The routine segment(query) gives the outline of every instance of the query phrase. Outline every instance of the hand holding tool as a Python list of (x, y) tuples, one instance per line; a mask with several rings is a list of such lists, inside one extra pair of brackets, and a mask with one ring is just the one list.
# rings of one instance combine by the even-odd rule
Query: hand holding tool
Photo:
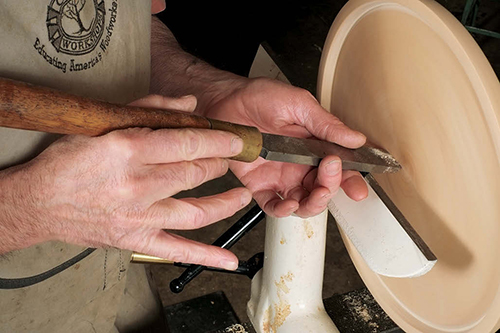
[(256, 128), (207, 118), (177, 111), (142, 108), (118, 105), (81, 97), (46, 88), (7, 79), (0, 79), (0, 126), (62, 134), (82, 134), (92, 136), (102, 135), (113, 130), (135, 127), (146, 127), (154, 129), (165, 128), (193, 128), (221, 130), (231, 132), (241, 137), (244, 142), (243, 152), (231, 159), (247, 162), (255, 161), (259, 156), (271, 160), (317, 166), (322, 158), (328, 155), (337, 155), (343, 160), (343, 168), (369, 172), (397, 172), (401, 167), (387, 152), (369, 147), (350, 149), (331, 143), (317, 140), (294, 138), (262, 133)]
[[(210, 119), (195, 115), (168, 110), (151, 109), (117, 105), (72, 95), (54, 90), (6, 79), (0, 79), (0, 126), (64, 134), (102, 135), (111, 131), (133, 127), (146, 127), (154, 129), (167, 128), (193, 128), (223, 130), (234, 133), (242, 138), (244, 142), (243, 151), (232, 159), (251, 163), (260, 156), (270, 160), (317, 166), (323, 157), (335, 155), (341, 157), (343, 168), (374, 173), (396, 172), (402, 168), (395, 159), (385, 151), (367, 146), (356, 149), (350, 149), (328, 142), (317, 140), (294, 138), (262, 133), (257, 128)], [(435, 264), (436, 258), (417, 233), (408, 228), (408, 222), (388, 197), (375, 192), (372, 187), (377, 183), (373, 179), (369, 184), (369, 198), (359, 203), (354, 203), (340, 190), (335, 199), (330, 202), (329, 209), (372, 270), (380, 274), (395, 277), (404, 277), (417, 276), (426, 272)], [(377, 210), (377, 219), (370, 219), (370, 213)], [(191, 273), (201, 271), (199, 267), (190, 267)], [(389, 246), (394, 240), (399, 242), (397, 247)], [(354, 223), (367, 220), (372, 224)]]

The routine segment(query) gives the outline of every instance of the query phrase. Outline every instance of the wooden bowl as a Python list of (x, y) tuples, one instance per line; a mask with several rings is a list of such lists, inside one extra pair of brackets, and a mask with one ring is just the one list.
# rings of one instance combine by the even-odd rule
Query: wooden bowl
[(405, 0), (350, 0), (338, 15), (327, 38), (320, 67), (318, 91), (320, 103), (349, 126), (366, 134), (370, 141), (388, 150), (403, 166), (402, 173), (376, 176), (380, 184), (437, 256), (438, 262), (428, 274), (418, 278), (402, 279), (382, 277), (370, 271), (348, 239), (343, 235), (344, 242), (362, 278), (376, 299), (393, 320), (407, 332), (489, 332), (499, 328), (500, 302), (500, 84), (485, 56), (467, 30), (447, 11), (434, 1)]

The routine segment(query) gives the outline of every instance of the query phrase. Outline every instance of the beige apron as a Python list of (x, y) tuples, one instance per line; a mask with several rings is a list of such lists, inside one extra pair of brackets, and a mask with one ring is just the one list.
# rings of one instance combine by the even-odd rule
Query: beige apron
[[(150, 57), (150, 0), (15, 0), (0, 3), (0, 76), (55, 88), (76, 94), (118, 103), (127, 103), (147, 94), (149, 85)], [(0, 332), (108, 332), (112, 329), (124, 288), (130, 253), (116, 249), (88, 251), (84, 248), (57, 242), (48, 242), (26, 249), (12, 252), (0, 257)], [(57, 137), (36, 132), (0, 128), (0, 169), (24, 162), (35, 156)]]

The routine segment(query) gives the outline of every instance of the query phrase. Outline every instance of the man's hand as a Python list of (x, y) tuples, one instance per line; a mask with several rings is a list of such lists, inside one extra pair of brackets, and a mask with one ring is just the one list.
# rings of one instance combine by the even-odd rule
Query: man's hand
[[(100, 137), (68, 136), (56, 142), (31, 162), (0, 172), (0, 253), (29, 246), (36, 243), (53, 239), (93, 247), (112, 246), (141, 252), (177, 261), (234, 269), (237, 267), (237, 258), (229, 251), (195, 242), (167, 232), (162, 229), (194, 229), (202, 227), (232, 215), (250, 202), (251, 194), (246, 188), (238, 188), (213, 196), (200, 198), (173, 199), (173, 195), (181, 191), (193, 188), (207, 181), (224, 175), (228, 169), (228, 162), (224, 158), (237, 155), (242, 150), (242, 141), (236, 135), (221, 131), (184, 129), (160, 130), (153, 131), (142, 127), (112, 132)], [(181, 109), (192, 111), (197, 103), (194, 97), (175, 99), (154, 96), (140, 101), (134, 105)]]
[[(312, 137), (337, 143), (346, 147), (355, 148), (364, 144), (365, 138), (361, 133), (351, 130), (338, 119), (323, 109), (312, 95), (306, 91), (274, 80), (260, 78), (251, 80), (231, 73), (216, 69), (182, 50), (169, 30), (162, 22), (153, 16), (151, 35), (152, 68), (151, 75), (151, 92), (169, 96), (178, 96), (189, 94), (197, 96), (199, 103), (197, 112), (205, 116), (227, 121), (255, 126), (264, 132), (300, 137)], [(252, 192), (256, 200), (266, 213), (278, 217), (287, 216), (293, 213), (303, 217), (313, 216), (324, 210), (328, 202), (341, 185), (348, 195), (355, 200), (361, 200), (367, 196), (367, 188), (359, 173), (351, 171), (342, 172), (340, 160), (334, 156), (329, 156), (323, 160), (319, 168), (259, 160), (251, 164), (230, 162), (231, 169)]]
[[(203, 105), (200, 111), (204, 116), (258, 127), (263, 132), (306, 138), (315, 138), (336, 143), (349, 148), (357, 148), (363, 145), (366, 139), (364, 135), (347, 127), (337, 118), (322, 108), (313, 96), (305, 90), (285, 84), (275, 80), (261, 78), (253, 79), (230, 80), (226, 86), (222, 83), (211, 94), (210, 102)], [(294, 213), (302, 217), (317, 215), (325, 209), (328, 202), (341, 186), (353, 200), (363, 200), (367, 195), (367, 188), (359, 173), (352, 171), (342, 172), (341, 160), (336, 155), (324, 158), (318, 168), (292, 164), (266, 161), (262, 158), (251, 164), (230, 161), (231, 169), (247, 188), (251, 190), (255, 199), (267, 214), (279, 217), (287, 216)]]

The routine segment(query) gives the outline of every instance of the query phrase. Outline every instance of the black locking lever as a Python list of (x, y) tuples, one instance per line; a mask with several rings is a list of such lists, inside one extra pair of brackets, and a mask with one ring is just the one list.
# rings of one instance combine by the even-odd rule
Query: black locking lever
[[(257, 204), (251, 209), (216, 240), (214, 241), (212, 245), (227, 249), (231, 248), (235, 243), (263, 219), (265, 214), (259, 206)], [(180, 293), (186, 285), (208, 267), (200, 265), (191, 265), (178, 278), (171, 281), (170, 286), (171, 291), (175, 293)], [(247, 263), (256, 257), (255, 255)], [(262, 265), (262, 260), (260, 260), (260, 265)]]

